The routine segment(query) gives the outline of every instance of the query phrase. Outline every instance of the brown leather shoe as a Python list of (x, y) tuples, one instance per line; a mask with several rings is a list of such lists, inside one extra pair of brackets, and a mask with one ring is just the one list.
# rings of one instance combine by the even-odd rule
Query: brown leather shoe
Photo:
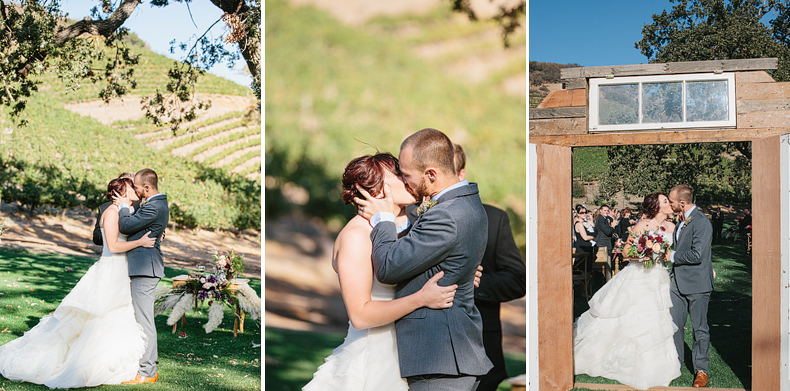
[(708, 382), (708, 374), (702, 371), (703, 370), (698, 370), (693, 383), (693, 387), (706, 387)]
[(120, 384), (136, 384), (149, 383), (153, 383), (157, 381), (158, 379), (158, 372), (157, 372), (154, 377), (145, 377), (138, 374), (136, 376), (133, 380), (123, 382)]

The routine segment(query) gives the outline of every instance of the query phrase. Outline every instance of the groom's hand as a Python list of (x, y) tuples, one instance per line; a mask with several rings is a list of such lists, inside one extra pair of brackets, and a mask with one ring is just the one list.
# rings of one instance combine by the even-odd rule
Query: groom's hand
[(383, 198), (376, 198), (372, 196), (358, 185), (356, 185), (357, 189), (364, 198), (362, 199), (355, 197), (353, 200), (358, 208), (358, 214), (367, 220), (369, 220), (376, 214), (382, 212), (395, 213), (394, 203), (389, 186), (386, 183), (383, 187)]

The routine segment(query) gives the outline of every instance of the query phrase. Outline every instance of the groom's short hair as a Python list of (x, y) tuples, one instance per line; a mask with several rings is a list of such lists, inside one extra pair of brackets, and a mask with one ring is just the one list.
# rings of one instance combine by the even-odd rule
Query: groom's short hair
[(445, 175), (458, 175), (454, 165), (454, 148), (453, 144), (445, 134), (438, 130), (430, 128), (425, 128), (411, 135), (404, 140), (401, 146), (401, 151), (407, 148), (411, 148), (412, 154), (412, 162), (420, 171), (424, 171), (428, 166), (438, 167)]
[(681, 184), (676, 186), (671, 189), (670, 193), (675, 192), (675, 198), (680, 201), (684, 201), (689, 204), (693, 204), (693, 194), (692, 190), (689, 186)]
[(134, 176), (139, 178), (140, 185), (146, 185), (146, 184), (150, 186), (154, 189), (158, 190), (158, 177), (155, 171), (151, 169), (147, 168), (137, 172)]

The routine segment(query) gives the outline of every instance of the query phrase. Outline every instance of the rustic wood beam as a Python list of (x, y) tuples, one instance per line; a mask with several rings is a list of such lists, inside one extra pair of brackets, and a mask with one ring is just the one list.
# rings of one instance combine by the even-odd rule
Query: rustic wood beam
[(749, 71), (773, 69), (778, 69), (778, 58), (759, 58), (755, 59), (721, 60), (642, 64), (610, 66), (566, 68), (561, 69), (561, 79), (569, 79), (614, 76), (633, 76), (690, 73)]
[(530, 131), (529, 143), (574, 147), (593, 146), (652, 144), (665, 144), (711, 142), (726, 142), (749, 141), (790, 133), (790, 126), (784, 127), (744, 129), (715, 129), (705, 130), (652, 131), (626, 133), (620, 132), (566, 135), (534, 135)]
[(529, 119), (543, 119), (566, 118), (580, 118), (578, 117), (586, 118), (587, 112), (587, 108), (584, 106), (579, 106), (575, 107), (559, 107), (537, 108), (529, 109)]

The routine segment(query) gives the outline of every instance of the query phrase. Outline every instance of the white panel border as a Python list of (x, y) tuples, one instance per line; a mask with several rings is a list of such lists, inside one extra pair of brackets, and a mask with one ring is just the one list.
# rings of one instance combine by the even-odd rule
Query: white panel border
[(526, 373), (529, 390), (539, 390), (539, 383), (538, 362), (539, 358), (538, 349), (538, 306), (537, 263), (538, 256), (537, 241), (537, 214), (539, 210), (537, 204), (537, 145), (530, 143), (528, 150), (528, 220), (527, 271), (527, 288), (526, 299), (527, 329), (526, 333), (528, 350), (527, 355), (528, 364)]

